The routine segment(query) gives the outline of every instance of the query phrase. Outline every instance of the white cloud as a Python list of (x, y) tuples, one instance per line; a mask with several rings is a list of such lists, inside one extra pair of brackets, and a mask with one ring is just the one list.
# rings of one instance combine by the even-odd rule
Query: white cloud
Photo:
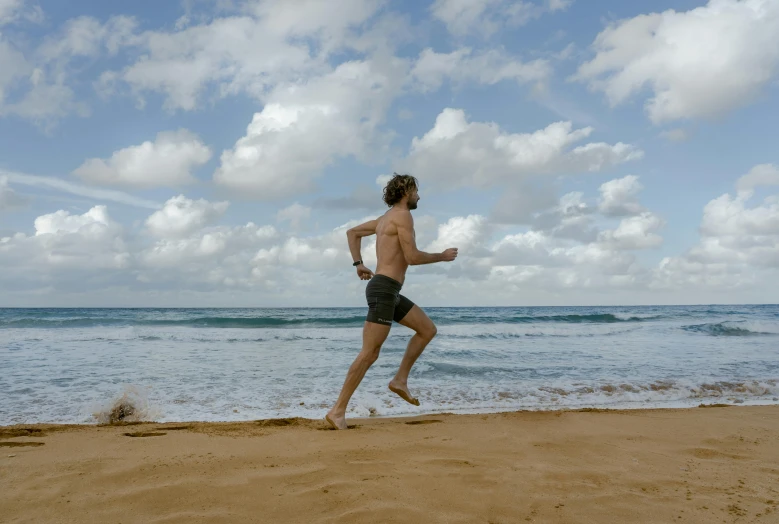
[[(522, 25), (539, 16), (545, 12), (543, 8), (529, 1), (515, 0), (435, 0), (430, 9), (432, 16), (444, 23), (453, 35), (460, 36), (477, 33), (488, 37), (506, 26), (514, 27)], [(551, 5), (559, 6), (560, 2), (552, 0)]]
[(689, 139), (690, 135), (688, 131), (684, 129), (680, 128), (675, 128), (677, 129), (672, 129), (661, 132), (660, 136), (670, 141), (675, 142), (683, 142)]
[(573, 4), (574, 0), (546, 0), (548, 8), (551, 12), (565, 10)]
[[(533, 230), (540, 231), (552, 237), (565, 238), (587, 243), (592, 242), (596, 239), (598, 231), (595, 226), (594, 214), (595, 210), (586, 203), (581, 192), (572, 192), (562, 196), (557, 204), (550, 209), (537, 215), (532, 222)], [(531, 194), (529, 198), (533, 199), (532, 203), (528, 202), (527, 208), (532, 208), (534, 203), (542, 209), (550, 206), (547, 202)]]
[(664, 258), (654, 272), (653, 288), (678, 290), (694, 288), (699, 290), (754, 289), (766, 291), (771, 283), (779, 281), (776, 273), (779, 268), (779, 195), (768, 196), (761, 204), (749, 206), (750, 200), (754, 197), (752, 188), (758, 185), (774, 185), (778, 183), (774, 166), (760, 164), (736, 182), (739, 189), (737, 195), (724, 194), (712, 200), (704, 208), (700, 229), (701, 241), (681, 256)]
[(224, 151), (221, 156), (221, 163), (214, 176), (214, 182), (245, 195), (267, 200), (313, 191), (315, 178), (320, 175), (323, 169), (340, 157), (353, 156), (366, 162), (386, 149), (389, 136), (376, 129), (383, 121), (389, 105), (401, 88), (406, 69), (405, 63), (399, 60), (385, 61), (355, 61), (342, 63), (331, 73), (308, 81), (303, 85), (293, 84), (277, 86), (261, 113), (255, 114), (245, 136), (238, 140), (233, 149)]
[[(111, 219), (105, 206), (96, 206), (81, 215), (74, 215), (62, 210), (35, 218), (35, 236), (27, 236), (22, 233), (13, 236), (0, 239), (0, 260), (4, 269), (2, 279), (17, 285), (25, 283), (33, 287), (43, 282), (50, 282), (57, 286), (66, 286), (75, 280), (82, 286), (84, 282), (71, 277), (76, 274), (97, 276), (98, 280), (127, 268), (130, 260), (130, 255), (124, 241), (122, 227)], [(106, 271), (98, 276), (97, 271)]]
[(466, 186), (486, 187), (500, 183), (516, 185), (525, 178), (540, 174), (552, 174), (602, 170), (620, 163), (641, 158), (644, 152), (631, 145), (622, 143), (611, 145), (604, 143), (590, 143), (572, 148), (573, 144), (589, 136), (594, 130), (590, 127), (573, 130), (570, 122), (557, 122), (533, 133), (514, 134), (503, 132), (496, 123), (468, 122), (463, 110), (447, 108), (438, 115), (434, 127), (421, 138), (415, 137), (412, 141), (410, 154), (401, 164), (404, 171), (423, 174), (426, 179), (451, 188)]
[(60, 210), (54, 213), (40, 216), (35, 219), (35, 236), (39, 235), (65, 233), (75, 233), (84, 228), (90, 228), (93, 226), (100, 228), (110, 226), (112, 223), (108, 214), (106, 206), (100, 205), (92, 208), (82, 215), (71, 215), (68, 211)]
[(311, 207), (302, 205), (297, 202), (279, 211), (276, 216), (277, 221), (280, 222), (288, 221), (293, 229), (298, 229), (301, 225), (301, 223), (309, 218), (311, 214)]
[(736, 184), (738, 191), (751, 191), (754, 187), (761, 186), (766, 186), (779, 185), (779, 167), (772, 164), (762, 164), (754, 167), (745, 175), (739, 178)]
[(24, 206), (27, 202), (27, 199), (17, 194), (8, 184), (8, 177), (0, 175), (0, 211), (9, 210)]
[[(72, 63), (75, 58), (96, 58), (104, 53), (113, 54), (131, 42), (136, 25), (132, 18), (122, 16), (114, 17), (103, 23), (94, 18), (84, 16), (67, 21), (62, 28), (44, 39), (38, 47), (26, 54), (0, 37), (0, 63), (4, 64), (0, 71), (0, 116), (13, 115), (32, 121), (48, 131), (61, 119), (72, 114), (84, 117), (89, 115), (89, 106), (78, 100), (72, 87), (84, 66), (74, 67)], [(34, 6), (22, 13), (27, 20), (38, 21), (42, 20), (42, 11)], [(13, 91), (14, 97), (8, 96)]]
[(11, 182), (28, 186), (64, 192), (81, 196), (96, 200), (109, 201), (116, 202), (132, 206), (153, 209), (158, 209), (161, 205), (156, 202), (131, 195), (120, 191), (95, 188), (74, 183), (58, 178), (24, 174), (6, 171), (0, 169), (0, 176), (4, 176)]
[(137, 257), (139, 268), (138, 279), (143, 282), (157, 282), (168, 285), (172, 282), (205, 281), (217, 286), (229, 286), (249, 283), (251, 268), (251, 260), (259, 248), (270, 245), (278, 239), (278, 231), (272, 226), (258, 226), (251, 222), (243, 226), (230, 227), (226, 226), (207, 227), (199, 230), (192, 230), (189, 235), (179, 238), (160, 238), (152, 245), (141, 250)]
[(43, 12), (39, 6), (31, 5), (25, 5), (25, 0), (0, 0), (0, 27), (16, 22), (20, 19), (25, 19), (30, 22), (37, 23), (41, 21), (43, 17)]
[(645, 105), (649, 118), (656, 124), (680, 119), (716, 116), (751, 102), (775, 74), (779, 60), (779, 48), (776, 44), (776, 36), (779, 32), (779, 2), (764, 0), (710, 0), (707, 5), (684, 12), (671, 10), (639, 16), (612, 24), (597, 36), (593, 44), (596, 55), (592, 60), (581, 65), (574, 78), (589, 83), (591, 89), (604, 91), (612, 106), (619, 104), (648, 87), (654, 92)]
[(375, 179), (376, 184), (382, 188), (386, 187), (387, 183), (393, 178), (393, 175), (380, 175)]
[(664, 221), (651, 212), (644, 212), (637, 216), (632, 216), (622, 219), (616, 230), (603, 232), (599, 235), (598, 240), (601, 244), (613, 246), (616, 250), (627, 250), (646, 249), (658, 247), (662, 244), (662, 237), (653, 232), (664, 226)]
[(138, 188), (165, 187), (173, 187), (194, 182), (191, 172), (195, 168), (204, 164), (211, 158), (211, 151), (196, 135), (186, 130), (182, 129), (174, 132), (160, 132), (154, 142), (149, 141), (114, 152), (108, 161), (94, 158), (87, 160), (73, 172), (83, 180), (93, 183)]
[(426, 247), (425, 251), (436, 252), (442, 252), (449, 248), (455, 247), (475, 257), (484, 256), (489, 253), (483, 248), (489, 239), (491, 232), (491, 226), (485, 217), (480, 215), (469, 215), (465, 217), (453, 217), (438, 227), (438, 237)]
[(136, 36), (137, 23), (134, 18), (126, 16), (112, 16), (104, 24), (94, 17), (86, 16), (81, 16), (67, 21), (57, 35), (47, 38), (37, 50), (37, 54), (41, 56), (45, 62), (69, 61), (74, 57), (95, 57), (104, 52), (115, 54), (122, 48), (135, 42)]
[(166, 238), (178, 238), (186, 236), (212, 222), (222, 216), (229, 206), (229, 202), (209, 202), (203, 199), (193, 200), (180, 195), (167, 200), (163, 208), (149, 216), (145, 223), (151, 234), (157, 237)]
[(139, 60), (122, 71), (119, 76), (139, 94), (149, 90), (166, 94), (165, 106), (169, 109), (194, 110), (207, 88), (214, 87), (218, 97), (243, 93), (263, 99), (277, 84), (326, 73), (330, 69), (326, 61), (330, 54), (348, 45), (356, 38), (352, 28), (361, 26), (375, 14), (381, 3), (375, 0), (347, 0), (335, 4), (309, 0), (292, 3), (280, 0), (247, 3), (243, 16), (218, 17), (206, 23), (170, 31), (150, 31), (143, 33), (138, 44), (144, 52)]
[(608, 216), (626, 216), (637, 215), (645, 210), (638, 202), (637, 195), (644, 187), (639, 183), (637, 175), (629, 175), (620, 179), (612, 180), (601, 185), (599, 189), (601, 195), (598, 206), (600, 212)]
[(0, 35), (0, 64), (3, 64), (0, 68), (0, 116), (7, 111), (4, 107), (5, 100), (8, 92), (16, 84), (18, 80), (30, 74), (32, 68), (25, 58), (25, 56)]
[(516, 60), (499, 50), (493, 49), (472, 54), (471, 48), (462, 48), (450, 53), (438, 53), (429, 48), (422, 51), (410, 75), (419, 89), (423, 91), (436, 91), (446, 78), (451, 79), (454, 83), (475, 82), (482, 84), (491, 85), (510, 78), (521, 84), (532, 82), (543, 83), (553, 73), (550, 64), (545, 60), (539, 59), (526, 63)]

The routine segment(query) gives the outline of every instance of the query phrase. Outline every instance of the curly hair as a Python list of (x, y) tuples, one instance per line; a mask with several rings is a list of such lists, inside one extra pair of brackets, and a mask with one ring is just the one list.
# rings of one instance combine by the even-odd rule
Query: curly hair
[(391, 207), (398, 203), (404, 196), (410, 193), (415, 189), (418, 189), (418, 182), (416, 178), (408, 174), (402, 175), (394, 173), (392, 179), (388, 182), (383, 191), (383, 199), (387, 206)]

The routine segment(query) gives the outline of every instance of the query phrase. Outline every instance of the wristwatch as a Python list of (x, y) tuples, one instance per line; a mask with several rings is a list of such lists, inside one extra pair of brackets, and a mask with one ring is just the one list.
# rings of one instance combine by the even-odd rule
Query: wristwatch
[(362, 264), (363, 263), (362, 260), (359, 260), (353, 263), (354, 268), (355, 267)]

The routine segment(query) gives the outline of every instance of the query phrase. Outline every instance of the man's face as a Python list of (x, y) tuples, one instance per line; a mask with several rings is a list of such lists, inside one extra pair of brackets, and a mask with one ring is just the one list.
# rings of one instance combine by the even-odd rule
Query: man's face
[(412, 193), (409, 195), (408, 202), (408, 206), (409, 210), (412, 210), (417, 208), (418, 202), (420, 199), (417, 188), (416, 190), (415, 188)]

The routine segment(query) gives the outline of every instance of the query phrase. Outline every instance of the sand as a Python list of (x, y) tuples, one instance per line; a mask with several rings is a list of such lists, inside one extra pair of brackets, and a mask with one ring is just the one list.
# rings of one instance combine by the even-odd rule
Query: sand
[(754, 522), (779, 523), (779, 405), (656, 410), (524, 412), (482, 415), (435, 415), (412, 418), (351, 419), (354, 429), (346, 431), (325, 430), (326, 422), (295, 419), (233, 423), (193, 423), (98, 426), (37, 425), (0, 427), (0, 521), (5, 523), (84, 522), (114, 523), (241, 522), (300, 522), (501, 523)]

